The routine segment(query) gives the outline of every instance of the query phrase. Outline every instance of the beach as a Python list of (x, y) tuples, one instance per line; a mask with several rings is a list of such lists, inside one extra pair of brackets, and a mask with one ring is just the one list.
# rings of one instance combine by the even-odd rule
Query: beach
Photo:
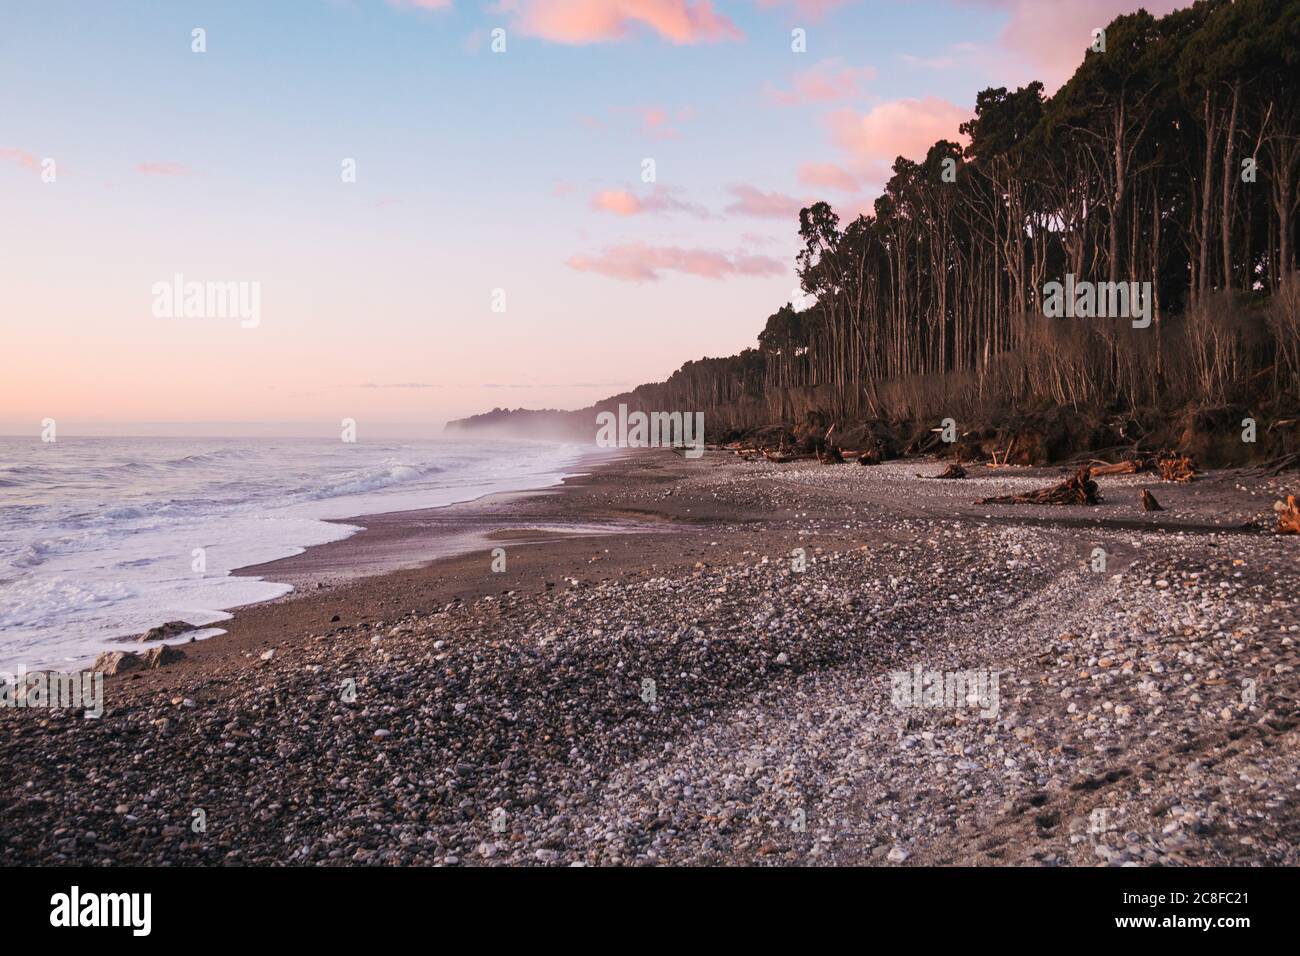
[[(108, 677), (102, 718), (57, 711), (0, 710), (0, 751), (12, 783), (0, 797), (0, 863), (538, 865), (1299, 864), (1296, 642), (1300, 637), (1297, 540), (1273, 534), (1272, 503), (1295, 483), (1246, 471), (1213, 471), (1178, 485), (1145, 474), (1102, 477), (1100, 506), (977, 505), (980, 498), (1054, 485), (1065, 469), (969, 467), (967, 480), (931, 481), (945, 463), (919, 458), (869, 467), (750, 461), (713, 449), (698, 461), (654, 450), (596, 462), (555, 488), (490, 496), (445, 507), (347, 519), (366, 530), (239, 573), (294, 586), (289, 595), (236, 610), (219, 637), (178, 645), (185, 657), (166, 666)], [(1140, 489), (1149, 488), (1166, 510), (1143, 512)]]

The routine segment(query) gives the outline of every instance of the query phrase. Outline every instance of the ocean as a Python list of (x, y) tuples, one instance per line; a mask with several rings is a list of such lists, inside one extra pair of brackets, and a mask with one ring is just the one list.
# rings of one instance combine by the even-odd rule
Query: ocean
[(67, 669), (87, 663), (101, 650), (124, 647), (113, 640), (174, 619), (205, 626), (230, 618), (228, 609), (281, 596), (292, 588), (272, 580), (230, 576), (232, 570), (296, 554), (307, 547), (347, 537), (360, 528), (322, 520), (446, 505), (497, 492), (551, 486), (574, 472), (584, 447), (545, 442), (454, 440), (345, 442), (323, 439), (63, 438), (48, 444), (36, 438), (0, 437), (0, 671), (44, 668)]

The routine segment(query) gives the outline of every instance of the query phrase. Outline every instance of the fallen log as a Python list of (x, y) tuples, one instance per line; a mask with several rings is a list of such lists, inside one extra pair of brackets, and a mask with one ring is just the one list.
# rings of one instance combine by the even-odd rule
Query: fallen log
[(1072, 476), (1054, 487), (1026, 493), (981, 499), (978, 504), (1037, 504), (1060, 505), (1082, 504), (1095, 505), (1101, 502), (1098, 485), (1090, 478), (1089, 469), (1085, 467)]
[(1278, 532), (1286, 534), (1300, 534), (1300, 505), (1294, 495), (1288, 495), (1285, 503), (1279, 501), (1274, 506), (1278, 514)]
[(1300, 465), (1300, 452), (1292, 452), (1294, 453), (1285, 454), (1268, 462), (1261, 466), (1261, 470), (1272, 475), (1277, 475), (1289, 468)]
[(1157, 460), (1157, 468), (1162, 480), (1173, 482), (1191, 482), (1195, 476), (1195, 464), (1189, 456), (1176, 454), (1178, 453), (1169, 451), (1161, 454)]
[(791, 453), (783, 452), (772, 452), (767, 449), (762, 449), (762, 453), (765, 459), (774, 463), (788, 463), (796, 460), (801, 456)]
[(918, 473), (916, 476), (920, 478), (939, 479), (963, 479), (967, 477), (967, 471), (958, 463), (950, 465), (941, 473), (937, 475), (922, 475)]
[(1143, 509), (1148, 512), (1155, 511), (1160, 511), (1164, 510), (1149, 490), (1142, 488), (1141, 498)]
[(1090, 465), (1090, 475), (1097, 476), (1129, 474), (1133, 474), (1142, 470), (1137, 460), (1128, 460), (1112, 464)]

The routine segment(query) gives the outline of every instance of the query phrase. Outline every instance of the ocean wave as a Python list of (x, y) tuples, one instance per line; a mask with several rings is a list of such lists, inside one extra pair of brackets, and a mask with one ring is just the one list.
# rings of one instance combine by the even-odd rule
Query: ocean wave
[(65, 578), (55, 577), (42, 580), (30, 579), (7, 586), (5, 607), (0, 612), (0, 628), (42, 626), (65, 619), (71, 614), (109, 607), (132, 597), (135, 591), (125, 585), (117, 582), (98, 582), (88, 585)]
[[(8, 465), (0, 467), (0, 661), (91, 659), (111, 636), (135, 633), (168, 619), (211, 620), (229, 608), (282, 595), (289, 585), (229, 574), (231, 569), (261, 564), (355, 532), (331, 520), (358, 514), (446, 504), (481, 494), (484, 489), (533, 486), (539, 475), (564, 473), (570, 454), (549, 445), (384, 442), (354, 445), (318, 440), (251, 441), (234, 446), (195, 441), (129, 440), (61, 444), (54, 450), (24, 442), (10, 455), (0, 440)], [(194, 549), (206, 554), (206, 572), (194, 573)]]
[(382, 465), (341, 475), (323, 486), (310, 491), (305, 495), (310, 501), (363, 493), (397, 485), (421, 480), (447, 471), (445, 466), (428, 463), (417, 465), (408, 465), (390, 460)]
[(161, 463), (166, 466), (177, 467), (188, 467), (228, 461), (246, 460), (255, 453), (247, 449), (229, 448), (231, 449), (220, 449), (166, 460)]

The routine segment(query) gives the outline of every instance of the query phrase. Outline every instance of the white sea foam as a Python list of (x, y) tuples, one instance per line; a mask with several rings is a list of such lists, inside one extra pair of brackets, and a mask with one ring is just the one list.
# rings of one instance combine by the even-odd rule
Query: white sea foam
[[(229, 575), (232, 570), (300, 553), (304, 548), (349, 536), (358, 528), (321, 520), (445, 505), (495, 492), (553, 485), (570, 473), (582, 449), (550, 443), (435, 440), (420, 442), (344, 442), (306, 439), (224, 439), (62, 438), (48, 445), (35, 438), (0, 438), (0, 671), (20, 663), (31, 669), (85, 662), (120, 636), (136, 634), (161, 622), (180, 619), (199, 626), (227, 619), (230, 608), (280, 596), (291, 588), (273, 581)], [(202, 548), (207, 569), (201, 575), (193, 570), (195, 548)]]

